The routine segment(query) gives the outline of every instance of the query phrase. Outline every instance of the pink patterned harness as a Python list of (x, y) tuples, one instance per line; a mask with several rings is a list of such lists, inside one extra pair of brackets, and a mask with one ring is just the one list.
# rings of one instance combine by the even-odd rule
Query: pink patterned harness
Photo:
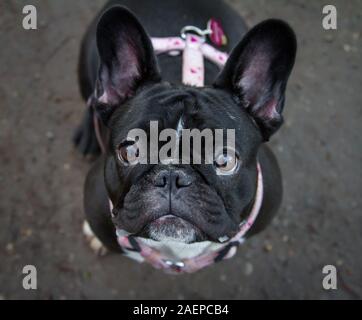
[[(123, 250), (125, 255), (140, 262), (146, 261), (156, 268), (161, 269), (169, 273), (192, 273), (216, 262), (233, 257), (237, 250), (238, 245), (244, 241), (244, 237), (255, 221), (261, 208), (263, 197), (263, 181), (261, 168), (259, 163), (257, 163), (257, 189), (253, 206), (251, 211), (246, 219), (241, 222), (238, 233), (231, 239), (221, 243), (206, 241), (188, 244), (183, 243), (171, 242), (165, 244), (152, 240), (134, 236), (123, 230), (117, 229), (117, 239), (119, 244)], [(217, 65), (221, 68), (228, 59), (228, 54), (220, 51), (205, 42), (205, 38), (194, 34), (184, 33), (183, 37), (152, 38), (152, 43), (156, 54), (167, 53), (171, 55), (176, 55), (183, 51), (183, 59), (182, 82), (187, 85), (202, 87), (204, 84), (204, 57)], [(95, 120), (97, 137), (99, 137), (99, 125)], [(99, 139), (102, 150), (104, 150), (104, 145), (100, 138)], [(113, 204), (109, 200), (111, 213), (113, 209)]]
[(204, 38), (193, 34), (185, 34), (185, 41), (180, 37), (156, 38), (152, 38), (152, 42), (154, 49), (157, 54), (168, 52), (172, 55), (178, 54), (181, 51), (183, 51), (183, 61), (182, 80), (183, 84), (200, 87), (204, 86), (204, 57), (214, 63), (221, 68), (226, 62), (228, 58), (228, 54), (220, 51), (205, 42)]

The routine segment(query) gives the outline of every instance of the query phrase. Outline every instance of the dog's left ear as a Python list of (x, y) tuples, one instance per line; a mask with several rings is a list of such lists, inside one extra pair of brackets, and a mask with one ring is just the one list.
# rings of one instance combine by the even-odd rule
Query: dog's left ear
[(160, 75), (151, 41), (145, 30), (137, 19), (127, 8), (120, 6), (115, 6), (106, 11), (101, 17), (98, 23), (97, 30), (97, 44), (100, 60), (100, 64), (98, 77), (96, 85), (95, 99), (94, 103), (98, 113), (106, 124), (115, 108), (118, 107), (128, 99), (134, 95), (138, 87), (143, 84), (149, 82), (156, 82), (160, 80)]
[(282, 114), (285, 97), (285, 92), (287, 81), (294, 64), (297, 44), (295, 35), (292, 29), (284, 22), (279, 20), (271, 19), (263, 22), (251, 29), (232, 52), (224, 68), (214, 84), (215, 87), (222, 88), (233, 92), (239, 99), (240, 103), (252, 116), (260, 128), (263, 138), (267, 141), (272, 134), (280, 127), (283, 121)]

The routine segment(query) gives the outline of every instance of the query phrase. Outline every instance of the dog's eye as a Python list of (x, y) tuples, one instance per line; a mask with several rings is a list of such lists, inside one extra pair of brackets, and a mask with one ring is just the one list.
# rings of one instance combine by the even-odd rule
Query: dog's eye
[(136, 142), (127, 140), (127, 141), (123, 142), (118, 149), (118, 158), (123, 164), (128, 165), (134, 165), (138, 163), (139, 161), (139, 152), (140, 154), (139, 148)]
[(229, 175), (235, 173), (238, 168), (239, 161), (238, 156), (234, 153), (236, 152), (229, 152), (225, 149), (223, 152), (218, 155), (215, 159), (215, 165), (217, 174), (222, 175)]

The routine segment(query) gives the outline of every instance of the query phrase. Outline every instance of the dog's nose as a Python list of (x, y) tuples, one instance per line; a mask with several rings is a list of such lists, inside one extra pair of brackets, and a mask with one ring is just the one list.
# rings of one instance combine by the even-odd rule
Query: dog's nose
[(180, 170), (161, 170), (157, 175), (155, 181), (155, 186), (164, 188), (166, 187), (178, 189), (190, 186), (192, 183), (192, 179), (189, 175), (184, 172)]

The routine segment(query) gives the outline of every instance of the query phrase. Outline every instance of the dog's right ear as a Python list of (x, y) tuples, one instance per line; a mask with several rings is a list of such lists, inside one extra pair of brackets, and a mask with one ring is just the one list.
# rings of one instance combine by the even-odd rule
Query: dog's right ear
[(132, 97), (139, 86), (147, 82), (155, 82), (160, 81), (160, 76), (151, 40), (135, 16), (127, 9), (121, 6), (115, 6), (106, 11), (100, 18), (97, 28), (97, 44), (100, 60), (99, 72), (95, 92), (95, 107), (98, 113), (106, 124), (115, 108), (124, 102), (127, 98)]

